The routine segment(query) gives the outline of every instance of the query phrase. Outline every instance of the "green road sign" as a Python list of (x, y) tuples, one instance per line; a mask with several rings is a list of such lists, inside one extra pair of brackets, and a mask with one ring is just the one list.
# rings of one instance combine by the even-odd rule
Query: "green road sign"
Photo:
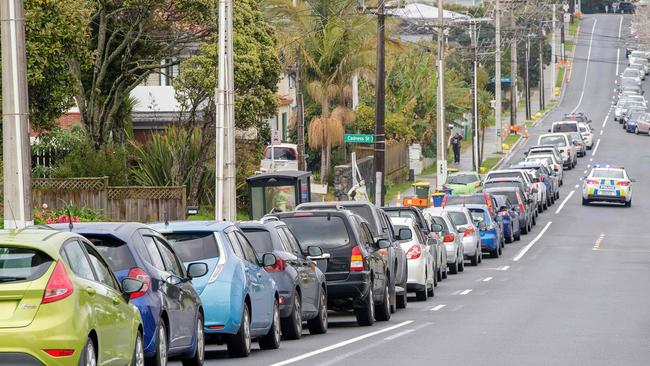
[(344, 142), (349, 143), (361, 143), (370, 144), (374, 143), (374, 135), (368, 134), (345, 134), (344, 137)]

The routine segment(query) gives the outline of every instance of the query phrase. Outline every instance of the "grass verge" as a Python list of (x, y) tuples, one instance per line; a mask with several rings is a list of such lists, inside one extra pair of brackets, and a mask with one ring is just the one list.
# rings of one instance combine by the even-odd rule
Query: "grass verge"
[(565, 69), (564, 67), (560, 67), (557, 74), (556, 80), (556, 84), (555, 84), (557, 88), (561, 88), (563, 83), (565, 71)]

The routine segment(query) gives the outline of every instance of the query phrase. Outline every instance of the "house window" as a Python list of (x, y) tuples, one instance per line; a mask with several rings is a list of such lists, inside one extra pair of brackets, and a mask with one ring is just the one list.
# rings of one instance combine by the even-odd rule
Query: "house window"
[[(172, 86), (173, 80), (179, 73), (179, 65), (173, 65), (171, 66), (165, 66), (160, 69), (160, 86)], [(161, 62), (161, 67), (174, 61), (174, 59), (166, 59)]]
[(289, 89), (294, 89), (296, 86), (296, 80), (294, 75), (293, 74), (289, 74), (291, 75), (288, 75), (288, 79)]

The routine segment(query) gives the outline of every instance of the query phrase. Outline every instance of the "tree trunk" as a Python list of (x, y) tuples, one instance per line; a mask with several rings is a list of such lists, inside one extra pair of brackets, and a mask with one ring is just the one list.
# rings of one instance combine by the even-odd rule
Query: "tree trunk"
[(322, 124), (323, 131), (321, 145), (321, 178), (320, 180), (321, 184), (327, 184), (328, 180), (330, 158), (329, 158), (331, 147), (329, 143), (329, 137), (328, 133), (329, 127), (329, 119), (330, 115), (329, 106), (329, 95), (327, 95), (327, 87), (324, 85), (323, 90), (324, 95), (321, 102), (321, 108), (322, 106), (321, 115)]

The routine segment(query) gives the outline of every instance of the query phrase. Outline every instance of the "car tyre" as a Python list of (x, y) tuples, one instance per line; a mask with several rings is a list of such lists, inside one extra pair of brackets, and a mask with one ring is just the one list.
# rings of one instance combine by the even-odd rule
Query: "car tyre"
[(85, 344), (81, 355), (78, 364), (80, 366), (97, 366), (97, 358), (96, 354), (95, 346), (92, 340), (88, 338)]
[(631, 201), (626, 201), (625, 203), (625, 207), (631, 207), (632, 205), (632, 201), (630, 200)]
[(461, 255), (460, 254), (458, 258), (460, 258), (458, 266), (458, 272), (463, 272), (465, 268), (465, 264), (464, 257)]
[(480, 249), (477, 249), (474, 255), (470, 258), (471, 264), (473, 266), (477, 266), (479, 263), (479, 255)]
[(162, 319), (159, 322), (158, 328), (156, 332), (157, 336), (156, 347), (156, 352), (154, 356), (149, 363), (152, 366), (166, 366), (168, 362), (168, 350), (167, 337), (166, 326)]
[(386, 285), (384, 291), (384, 295), (380, 304), (376, 311), (376, 319), (379, 321), (389, 321), (391, 317), (391, 311), (389, 297), (389, 292), (388, 285)]
[(274, 304), (272, 325), (267, 334), (263, 336), (259, 339), (259, 344), (260, 348), (266, 350), (273, 349), (277, 349), (280, 347), (281, 335), (281, 324), (279, 312), (279, 307), (278, 300), (274, 299)]
[(638, 127), (639, 126), (635, 127), (635, 131), (634, 131), (636, 135), (639, 135), (639, 131)]
[(327, 333), (328, 325), (327, 301), (327, 297), (325, 293), (325, 289), (321, 288), (320, 293), (320, 297), (318, 313), (316, 317), (307, 321), (307, 324), (310, 334), (323, 334)]
[(448, 269), (448, 265), (446, 262), (445, 266), (445, 270), (442, 273), (442, 278), (445, 279), (448, 277), (449, 267)]
[(426, 286), (425, 284), (424, 289), (416, 291), (416, 300), (419, 301), (426, 301), (428, 298), (427, 294), (428, 290), (427, 285)]
[(195, 337), (196, 337), (196, 348), (192, 357), (191, 358), (183, 359), (182, 362), (183, 366), (201, 366), (204, 364), (205, 356), (205, 339), (203, 329), (203, 315), (199, 314), (197, 321), (197, 325)]
[(528, 223), (525, 223), (527, 224), (522, 227), (520, 225), (520, 234), (524, 234), (524, 235), (528, 234)]
[(369, 286), (369, 290), (363, 305), (360, 307), (355, 309), (355, 314), (357, 321), (358, 325), (363, 326), (370, 326), (374, 324), (375, 320), (375, 310), (373, 290), (373, 283), (371, 282)]
[(142, 335), (140, 331), (136, 334), (136, 337), (134, 347), (134, 351), (131, 363), (131, 366), (144, 366), (145, 361), (144, 354), (144, 349), (143, 344)]
[(427, 296), (430, 297), (434, 297), (435, 295), (435, 291), (434, 286), (431, 286), (427, 291)]
[(513, 232), (513, 237), (514, 241), (520, 241), (521, 239), (521, 226), (519, 231), (515, 235)]
[(251, 347), (250, 318), (250, 311), (247, 303), (244, 303), (242, 314), (242, 320), (238, 332), (235, 334), (228, 336), (227, 345), (228, 353), (233, 357), (247, 357), (250, 355)]
[(589, 200), (584, 198), (582, 198), (582, 205), (585, 206), (589, 204)]
[(459, 264), (457, 259), (453, 264), (448, 267), (449, 269), (449, 273), (452, 274), (458, 274), (459, 270)]
[(490, 251), (490, 254), (491, 258), (499, 258), (500, 256), (500, 249), (498, 245), (494, 250)]
[(293, 340), (300, 339), (302, 334), (302, 310), (300, 298), (300, 293), (296, 291), (293, 297), (293, 308), (291, 313), (289, 317), (281, 319), (281, 326), (282, 334), (285, 339)]

